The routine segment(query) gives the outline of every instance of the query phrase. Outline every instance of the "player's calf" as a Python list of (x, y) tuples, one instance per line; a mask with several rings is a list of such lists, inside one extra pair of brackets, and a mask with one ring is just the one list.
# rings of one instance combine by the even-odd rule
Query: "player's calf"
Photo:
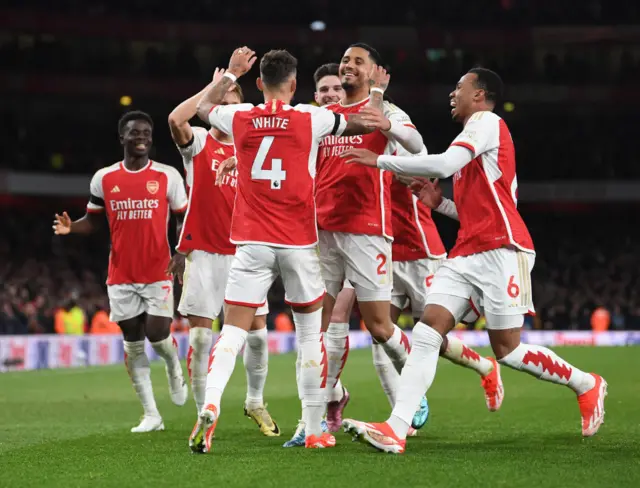
[[(489, 330), (492, 345), (500, 343), (503, 347), (494, 347), (500, 363), (517, 370), (525, 372), (542, 380), (568, 386), (577, 394), (582, 420), (582, 432), (584, 436), (592, 436), (598, 431), (604, 420), (604, 400), (607, 394), (607, 382), (598, 375), (584, 372), (570, 364), (546, 347), (520, 343), (503, 357), (498, 355), (514, 345), (508, 343), (516, 335), (513, 329), (503, 330)], [(490, 319), (498, 323), (500, 319), (488, 314), (488, 324)]]
[(162, 420), (156, 405), (151, 381), (149, 360), (144, 349), (145, 345), (144, 341), (124, 341), (125, 366), (130, 377), (135, 391), (142, 405), (144, 413), (143, 419), (139, 425), (131, 429), (132, 432), (146, 432), (165, 429)]
[(328, 370), (327, 355), (320, 331), (322, 310), (314, 305), (315, 310), (308, 312), (308, 307), (294, 309), (293, 315), (296, 328), (296, 335), (301, 353), (301, 364), (300, 381), (303, 391), (303, 419), (305, 426), (307, 439), (311, 436), (318, 436), (322, 435), (321, 421), (326, 408), (325, 390), (327, 383)]
[[(189, 350), (187, 356), (187, 367), (197, 411), (199, 413), (202, 409), (204, 405), (204, 401), (209, 354), (212, 346), (212, 339), (211, 320), (207, 318), (201, 317), (190, 316), (189, 320), (191, 327), (189, 333)], [(206, 327), (203, 322), (207, 323)]]

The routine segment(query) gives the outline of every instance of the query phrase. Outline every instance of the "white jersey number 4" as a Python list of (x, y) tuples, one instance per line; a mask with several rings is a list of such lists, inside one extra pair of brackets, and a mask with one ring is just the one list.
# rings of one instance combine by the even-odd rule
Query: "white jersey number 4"
[(269, 180), (271, 183), (271, 189), (280, 190), (283, 181), (286, 180), (286, 171), (282, 170), (282, 159), (271, 159), (271, 169), (263, 169), (264, 164), (269, 150), (274, 140), (274, 136), (265, 136), (262, 140), (253, 163), (251, 173), (251, 178), (254, 180)]

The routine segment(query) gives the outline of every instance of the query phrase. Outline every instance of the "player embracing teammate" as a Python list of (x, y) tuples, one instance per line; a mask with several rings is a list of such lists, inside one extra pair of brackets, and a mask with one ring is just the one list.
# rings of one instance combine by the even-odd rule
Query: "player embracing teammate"
[(532, 239), (517, 209), (517, 183), (514, 145), (506, 123), (493, 112), (502, 91), (502, 82), (497, 74), (489, 70), (479, 68), (471, 70), (461, 78), (450, 95), (451, 114), (454, 120), (463, 124), (463, 130), (444, 153), (414, 157), (379, 155), (368, 150), (356, 149), (345, 152), (344, 157), (347, 162), (390, 170), (397, 174), (443, 178), (454, 176), (454, 199), (461, 226), (457, 241), (448, 258), (436, 271), (421, 320), (414, 329), (412, 351), (401, 375), (396, 404), (389, 419), (381, 424), (346, 420), (345, 427), (380, 450), (397, 453), (404, 453), (407, 434), (416, 405), (434, 380), (439, 352), (444, 337), (467, 311), (473, 293), (479, 293), (483, 304), (491, 346), (499, 363), (549, 382), (568, 386), (576, 393), (582, 420), (582, 435), (593, 436), (603, 423), (607, 383), (601, 376), (579, 370), (545, 347), (521, 343), (520, 334), (525, 314), (533, 312), (530, 274), (535, 258)]

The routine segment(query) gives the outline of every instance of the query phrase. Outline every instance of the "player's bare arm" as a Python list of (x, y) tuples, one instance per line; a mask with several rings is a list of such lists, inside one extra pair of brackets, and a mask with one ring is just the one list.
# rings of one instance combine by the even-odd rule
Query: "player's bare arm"
[(235, 156), (232, 156), (219, 164), (216, 171), (216, 186), (221, 186), (223, 183), (224, 177), (236, 168), (237, 164), (237, 160)]
[(366, 106), (362, 109), (360, 113), (362, 117), (367, 123), (367, 125), (383, 131), (387, 131), (391, 129), (391, 121), (383, 114), (383, 99), (384, 93), (388, 87), (390, 81), (390, 77), (385, 68), (374, 64), (371, 72), (369, 76), (370, 94), (369, 101)]
[(197, 105), (197, 114), (200, 119), (208, 123), (209, 121), (208, 116), (214, 106), (222, 103), (224, 97), (235, 82), (237, 78), (241, 77), (249, 71), (257, 59), (254, 51), (245, 46), (235, 50), (231, 57), (228, 68), (218, 83), (212, 84), (207, 90)]
[(67, 235), (72, 233), (77, 234), (89, 234), (94, 232), (100, 228), (103, 220), (100, 215), (93, 213), (87, 213), (81, 218), (73, 222), (66, 211), (61, 214), (63, 215), (56, 214), (52, 226), (55, 235)]
[(181, 103), (170, 113), (168, 121), (173, 141), (180, 146), (187, 145), (190, 141), (193, 135), (193, 131), (189, 122), (196, 114), (197, 109), (197, 105), (208, 89), (213, 85), (218, 82), (226, 70), (219, 68), (215, 68), (212, 82), (199, 92)]
[[(185, 266), (185, 260), (186, 256), (180, 252), (176, 252), (172, 257), (166, 270), (167, 274), (177, 275), (179, 283), (182, 284), (182, 282)], [(182, 229), (184, 223), (185, 215), (183, 212), (175, 212), (177, 241), (179, 242)]]
[(459, 218), (456, 205), (454, 201), (443, 197), (442, 191), (437, 178), (432, 181), (430, 179), (422, 177), (414, 177), (410, 188), (422, 203), (435, 211), (451, 218), (459, 221)]

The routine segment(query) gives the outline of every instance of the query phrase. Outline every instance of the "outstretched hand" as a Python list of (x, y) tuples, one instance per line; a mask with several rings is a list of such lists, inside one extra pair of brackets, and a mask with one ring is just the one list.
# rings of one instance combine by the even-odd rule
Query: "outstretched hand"
[(410, 188), (413, 192), (423, 204), (432, 209), (437, 209), (442, 202), (443, 198), (442, 190), (439, 184), (438, 178), (432, 181), (430, 179), (422, 177), (415, 177), (413, 182), (410, 186)]
[(391, 123), (390, 121), (379, 108), (374, 107), (370, 106), (364, 106), (358, 114), (366, 127), (387, 131), (391, 129)]
[(255, 52), (246, 46), (236, 49), (233, 53), (230, 59), (229, 66), (227, 71), (236, 76), (239, 77), (247, 73), (252, 67), (256, 60)]
[(384, 67), (378, 65), (374, 65), (369, 75), (369, 81), (370, 87), (374, 87), (386, 90), (389, 84), (390, 80), (390, 76)]
[(365, 149), (360, 149), (352, 148), (342, 153), (340, 156), (345, 159), (345, 163), (349, 164), (352, 163), (358, 163), (366, 166), (373, 167), (377, 167), (377, 160), (379, 155), (369, 150)]
[(71, 231), (71, 219), (66, 211), (61, 215), (55, 214), (55, 216), (52, 227), (55, 235), (68, 235)]
[(166, 270), (165, 273), (169, 275), (177, 275), (178, 280), (181, 285), (183, 284), (183, 277), (185, 268), (185, 264), (186, 256), (180, 253), (175, 253), (172, 257)]
[(236, 168), (237, 164), (237, 160), (235, 156), (233, 156), (221, 162), (218, 166), (216, 170), (216, 183), (215, 181), (216, 186), (221, 186), (223, 183), (224, 176), (228, 174)]

